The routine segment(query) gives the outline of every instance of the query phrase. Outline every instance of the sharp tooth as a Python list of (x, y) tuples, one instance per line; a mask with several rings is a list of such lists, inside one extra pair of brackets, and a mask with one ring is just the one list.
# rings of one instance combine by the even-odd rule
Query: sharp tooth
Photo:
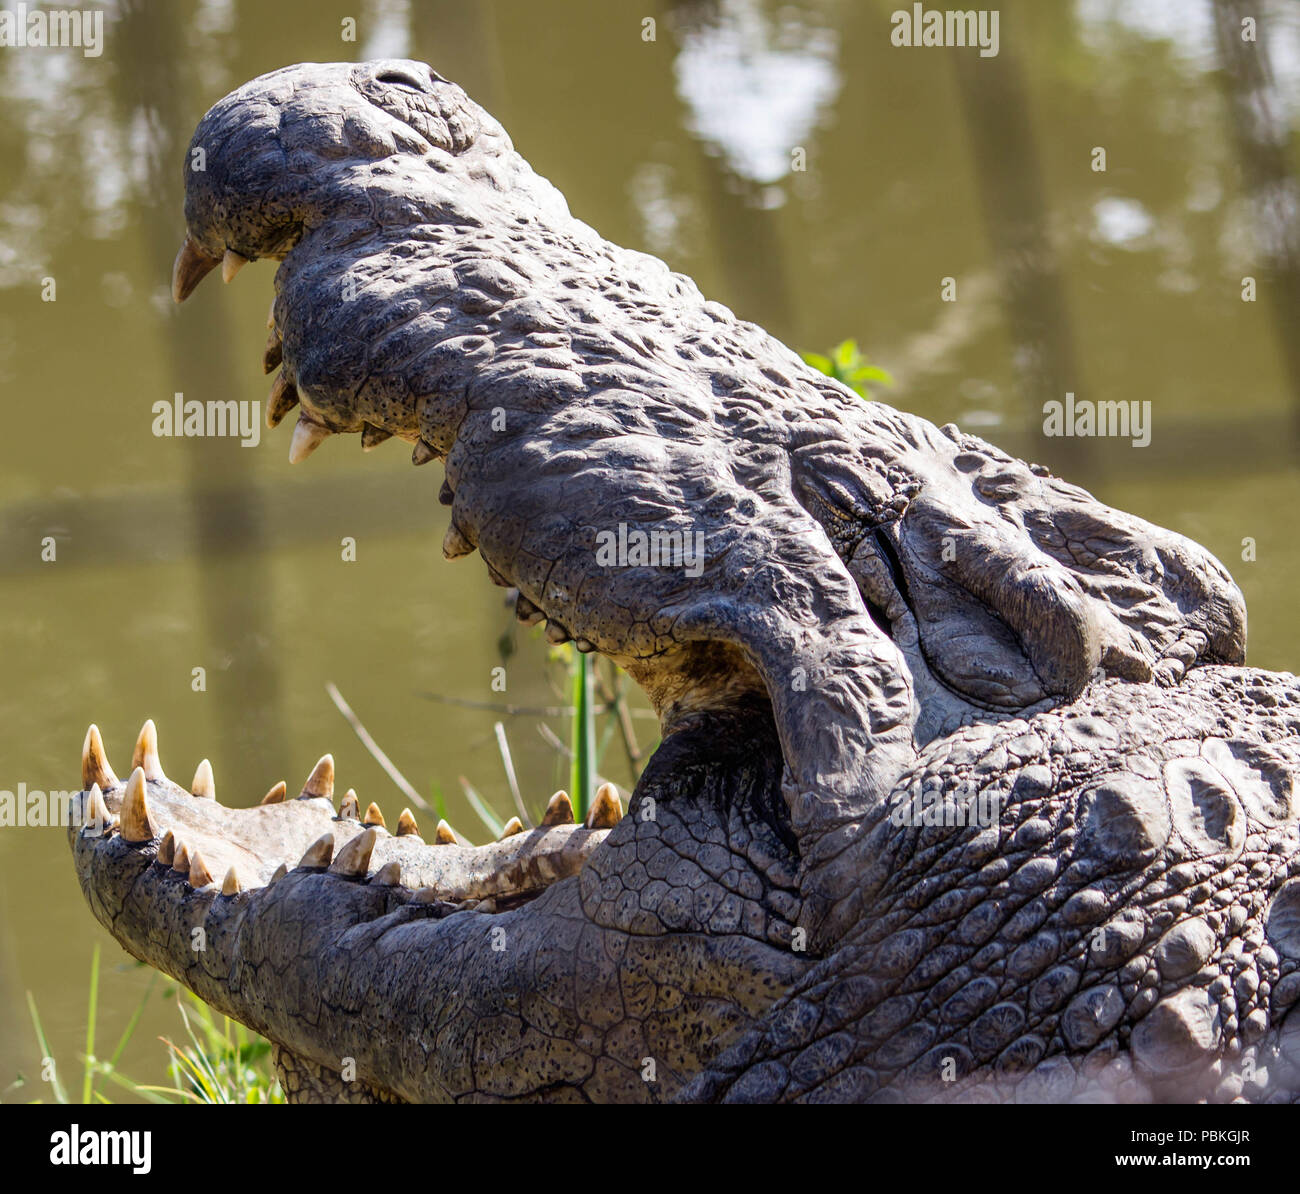
[(397, 829), (397, 836), (419, 835), (419, 829), (417, 821), (410, 809), (406, 808), (400, 813)]
[(195, 888), (201, 888), (211, 884), (215, 881), (200, 853), (196, 850), (192, 857), (189, 873), (189, 884)]
[(340, 804), (338, 815), (339, 819), (360, 820), (360, 814), (358, 797), (353, 789), (348, 789)]
[(281, 371), (273, 383), (267, 402), (266, 420), (268, 427), (275, 428), (281, 421), (299, 402), (297, 390), (293, 383)]
[(362, 819), (364, 825), (369, 826), (373, 825), (386, 828), (386, 823), (381, 811), (375, 802), (371, 802), (368, 806)]
[(440, 819), (437, 825), (435, 832), (434, 845), (460, 844), (454, 832), (444, 819)]
[(307, 779), (298, 799), (308, 799), (322, 797), (332, 800), (334, 788), (334, 761), (331, 754), (325, 754), (320, 758)]
[(564, 626), (554, 619), (549, 619), (544, 633), (548, 641), (557, 645), (562, 644), (570, 640), (571, 636), (569, 632)]
[(287, 784), (282, 780), (273, 786), (260, 801), (260, 805), (268, 805), (282, 802), (286, 799), (287, 791)]
[(335, 841), (332, 831), (323, 835), (312, 843), (303, 855), (298, 864), (299, 868), (319, 869), (328, 867), (332, 859)]
[(521, 820), (518, 816), (514, 816), (504, 826), (498, 840), (503, 840), (507, 838), (524, 832), (525, 828)]
[(144, 769), (137, 766), (128, 778), (120, 812), (120, 828), (123, 840), (129, 843), (141, 843), (151, 841), (155, 836), (146, 799), (146, 775)]
[(401, 863), (395, 859), (382, 866), (370, 881), (372, 884), (386, 886), (396, 886), (401, 884)]
[(362, 431), (362, 446), (364, 452), (369, 452), (392, 437), (393, 433), (366, 422)]
[(108, 762), (105, 749), (97, 725), (90, 724), (83, 744), (82, 763), (82, 777), (83, 789), (89, 790), (93, 784), (99, 783), (101, 788), (111, 788), (116, 786), (118, 782)]
[(339, 852), (330, 868), (331, 873), (352, 877), (364, 876), (368, 868), (372, 852), (378, 837), (375, 829), (369, 827), (348, 841)]
[(278, 333), (272, 329), (265, 346), (262, 363), (264, 374), (269, 374), (282, 364), (283, 356), (283, 343)]
[(212, 768), (209, 760), (205, 758), (201, 761), (196, 770), (191, 786), (191, 793), (196, 797), (215, 800), (215, 783)]
[(437, 458), (437, 452), (427, 443), (422, 439), (417, 441), (412, 453), (412, 463), (417, 466), (425, 464)]
[(550, 799), (545, 813), (541, 821), (542, 826), (566, 825), (574, 823), (574, 815), (572, 803), (567, 793), (562, 790), (556, 792)]
[(222, 277), (224, 283), (229, 283), (244, 266), (249, 263), (250, 259), (232, 249), (227, 248), (222, 260)]
[(300, 412), (299, 418), (294, 428), (289, 454), (289, 460), (291, 464), (299, 463), (310, 455), (331, 433), (327, 428)]
[(622, 804), (614, 785), (607, 783), (600, 786), (586, 819), (586, 827), (596, 829), (608, 829), (616, 825), (623, 816)]
[(188, 876), (190, 868), (190, 858), (188, 847), (182, 842), (177, 841), (175, 845), (172, 861), (172, 870)]
[(226, 873), (221, 888), (221, 894), (224, 896), (232, 896), (240, 892), (242, 888), (235, 866), (231, 865)]
[(145, 778), (153, 782), (164, 781), (166, 777), (161, 766), (158, 751), (158, 742), (155, 724), (152, 719), (148, 719), (142, 727), (133, 752), (131, 768), (143, 768)]
[(175, 303), (183, 302), (193, 291), (205, 276), (220, 263), (220, 259), (212, 256), (202, 249), (187, 235), (173, 265), (172, 280), (172, 292)]
[(83, 826), (88, 829), (92, 829), (98, 834), (103, 835), (113, 823), (113, 818), (104, 799), (98, 783), (92, 783), (89, 789), (88, 796), (83, 807)]
[(454, 494), (452, 489), (448, 482), (444, 480), (440, 488), (438, 499), (440, 504), (444, 506), (451, 506), (454, 502)]
[(161, 864), (170, 867), (174, 859), (176, 846), (174, 832), (168, 829), (160, 842), (157, 853), (156, 861)]
[(535, 625), (544, 618), (544, 614), (537, 606), (524, 596), (520, 594), (516, 601), (516, 618), (528, 626)]
[(269, 881), (268, 886), (277, 882), (288, 874), (288, 865), (282, 861), (279, 865)]
[(474, 550), (474, 546), (462, 532), (453, 523), (448, 528), (442, 546), (442, 551), (445, 559), (452, 560), (471, 554)]

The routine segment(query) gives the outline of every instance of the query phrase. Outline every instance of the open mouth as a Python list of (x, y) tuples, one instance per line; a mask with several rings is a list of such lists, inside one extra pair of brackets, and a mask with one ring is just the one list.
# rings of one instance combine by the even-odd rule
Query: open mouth
[(161, 769), (155, 727), (149, 720), (140, 732), (126, 781), (115, 776), (96, 726), (88, 728), (82, 758), (83, 791), (74, 800), (71, 822), (83, 882), (99, 866), (132, 865), (141, 871), (136, 882), (183, 885), (214, 900), (243, 901), (294, 873), (322, 873), (341, 883), (367, 884), (386, 900), (390, 911), (409, 903), (429, 906), (434, 914), (465, 910), (487, 913), (512, 910), (534, 899), (553, 883), (576, 874), (624, 813), (612, 784), (601, 787), (582, 825), (576, 823), (568, 794), (555, 793), (538, 827), (529, 829), (514, 817), (496, 842), (471, 846), (444, 821), (424, 832), (409, 809), (403, 811), (391, 830), (374, 802), (363, 809), (355, 792), (348, 790), (335, 808), (333, 759), (327, 754), (316, 765), (296, 797), (280, 782), (253, 808), (231, 808), (217, 802), (211, 767), (203, 760), (189, 789), (170, 780)]

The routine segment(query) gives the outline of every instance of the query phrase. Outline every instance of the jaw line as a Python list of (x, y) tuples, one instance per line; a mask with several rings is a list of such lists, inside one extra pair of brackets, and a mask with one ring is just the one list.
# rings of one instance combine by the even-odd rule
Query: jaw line
[[(623, 813), (616, 796), (602, 789), (585, 826), (561, 821), (568, 799), (553, 796), (547, 819), (558, 821), (527, 830), (512, 821), (509, 834), (484, 846), (468, 846), (442, 822), (424, 838), (414, 831), (415, 819), (404, 814), (397, 834), (389, 832), (374, 804), (363, 813), (352, 792), (342, 803), (347, 816), (337, 814), (332, 797), (332, 762), (321, 761), (296, 800), (267, 793), (272, 802), (249, 808), (231, 808), (179, 786), (157, 770), (149, 780), (141, 776), (147, 842), (125, 842), (121, 824), (130, 781), (117, 780), (104, 759), (99, 790), (110, 819), (102, 834), (82, 825), (93, 798), (89, 789), (74, 797), (70, 826), (83, 885), (90, 882), (92, 866), (131, 855), (184, 883), (190, 880), (170, 866), (176, 850), (183, 846), (190, 860), (200, 854), (218, 890), (232, 870), (240, 891), (248, 894), (273, 883), (281, 870), (321, 870), (321, 840), (328, 838), (324, 862), (340, 881), (376, 883), (392, 888), (395, 897), (460, 906), (475, 900), (484, 912), (526, 903), (560, 880), (577, 874)], [(93, 757), (82, 773), (96, 774)], [(374, 842), (365, 850), (367, 833)]]

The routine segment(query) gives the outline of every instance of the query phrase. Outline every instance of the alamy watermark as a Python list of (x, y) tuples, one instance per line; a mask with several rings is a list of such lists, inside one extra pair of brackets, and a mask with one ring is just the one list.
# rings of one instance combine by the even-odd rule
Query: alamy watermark
[(84, 57), (98, 57), (103, 53), (104, 9), (50, 9), (19, 3), (13, 8), (0, 8), (0, 48), (55, 48), (64, 47), (81, 48)]
[(596, 533), (596, 564), (604, 568), (633, 567), (681, 568), (686, 576), (696, 579), (703, 574), (705, 535), (702, 530), (629, 529), (626, 523), (620, 523), (617, 530), (603, 530)]
[(153, 420), (152, 432), (155, 437), (239, 437), (243, 447), (257, 447), (261, 433), (260, 402), (253, 400), (185, 400), (183, 393), (177, 392), (170, 403), (161, 399), (152, 405)]
[(1110, 437), (1129, 438), (1135, 448), (1148, 446), (1152, 438), (1151, 400), (1107, 401), (1076, 400), (1073, 392), (1066, 392), (1065, 401), (1052, 400), (1043, 404), (1043, 434), (1049, 437)]
[(72, 1122), (69, 1129), (56, 1131), (50, 1137), (51, 1148), (49, 1156), (50, 1164), (55, 1166), (72, 1165), (129, 1167), (134, 1174), (143, 1175), (151, 1172), (151, 1130), (106, 1130), (84, 1129)]
[(892, 801), (889, 816), (890, 823), (896, 827), (944, 826), (949, 827), (975, 826), (986, 829), (999, 823), (1003, 798), (998, 791), (987, 788), (981, 789), (969, 782), (961, 781), (950, 791), (943, 791), (942, 782), (936, 779), (915, 786)]
[(999, 51), (1000, 39), (1000, 10), (949, 10), (927, 9), (920, 3), (914, 3), (911, 10), (895, 10), (891, 15), (891, 44), (902, 47), (978, 47), (980, 57), (996, 57)]
[[(27, 788), (26, 782), (20, 782), (17, 791), (0, 790), (0, 828), (66, 826), (70, 823), (82, 824), (83, 809), (80, 805), (73, 809), (75, 792), (59, 790), (46, 791)], [(104, 826), (92, 827), (92, 833), (103, 833)]]

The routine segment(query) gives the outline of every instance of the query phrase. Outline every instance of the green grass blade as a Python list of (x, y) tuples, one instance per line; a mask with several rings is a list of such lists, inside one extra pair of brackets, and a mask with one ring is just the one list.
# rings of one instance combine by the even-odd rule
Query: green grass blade
[(499, 837), (504, 827), (503, 823), (497, 818), (488, 805), (465, 777), (461, 775), (459, 779), (467, 799), (480, 819), (490, 832), (494, 839)]
[(42, 1055), (42, 1061), (49, 1060), (53, 1066), (51, 1078), (51, 1086), (56, 1102), (62, 1105), (67, 1105), (68, 1101), (58, 1076), (58, 1068), (53, 1058), (38, 1014), (33, 996), (29, 989), (26, 993), (27, 1003), (37, 1039)]
[(592, 793), (592, 785), (596, 762), (595, 729), (593, 690), (593, 674), (588, 655), (576, 652), (576, 665), (573, 670), (573, 715), (571, 737), (571, 777), (570, 784), (576, 819), (580, 824), (585, 817)]
[(109, 1070), (115, 1070), (118, 1063), (141, 1018), (146, 1003), (155, 986), (158, 976), (156, 970), (151, 975), (145, 991), (138, 1002), (128, 1023), (108, 1063)]
[(92, 1103), (95, 1067), (95, 1055), (94, 1051), (100, 966), (100, 946), (97, 941), (93, 949), (88, 1001), (85, 1051), (83, 1065), (83, 1080), (81, 1104), (86, 1105)]

